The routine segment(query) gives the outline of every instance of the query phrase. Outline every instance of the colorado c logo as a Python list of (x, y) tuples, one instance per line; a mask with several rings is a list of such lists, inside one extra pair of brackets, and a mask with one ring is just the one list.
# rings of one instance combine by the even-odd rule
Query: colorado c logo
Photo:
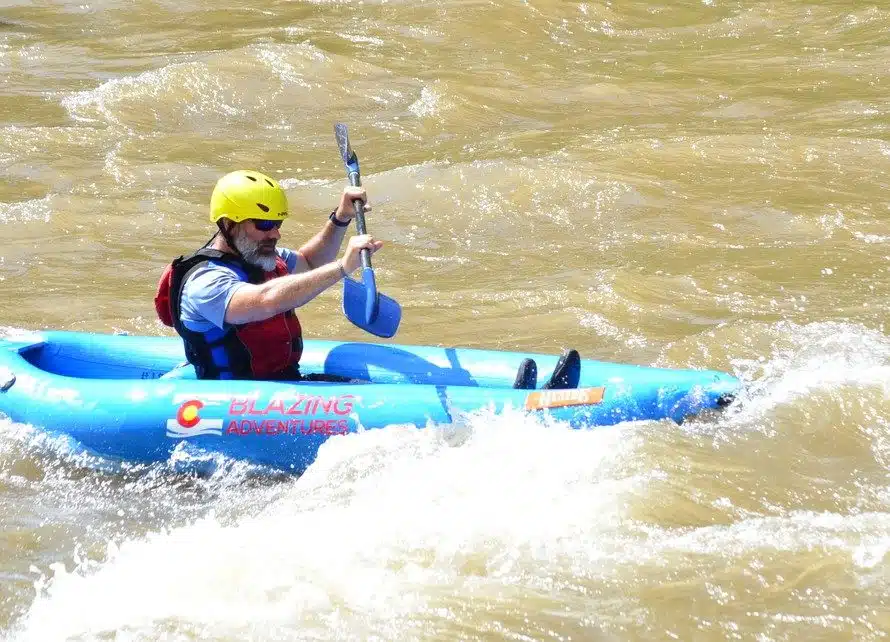
[(205, 406), (200, 400), (191, 400), (182, 404), (177, 412), (176, 419), (181, 426), (187, 428), (192, 428), (200, 422), (198, 411)]
[(201, 418), (199, 411), (205, 407), (205, 402), (191, 397), (186, 397), (184, 402), (179, 398), (174, 399), (174, 403), (180, 403), (174, 419), (168, 419), (166, 423), (166, 436), (179, 439), (204, 435), (211, 435), (222, 436), (223, 419), (207, 419)]

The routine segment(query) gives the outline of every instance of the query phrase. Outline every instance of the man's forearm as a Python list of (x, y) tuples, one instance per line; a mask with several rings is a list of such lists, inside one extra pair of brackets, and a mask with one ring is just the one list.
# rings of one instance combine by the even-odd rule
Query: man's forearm
[(301, 247), (299, 251), (312, 269), (332, 262), (336, 257), (346, 233), (347, 227), (338, 227), (328, 220), (319, 232)]
[(340, 261), (333, 261), (307, 272), (278, 277), (257, 285), (248, 284), (238, 289), (233, 296), (226, 311), (225, 322), (232, 324), (239, 324), (266, 319), (285, 311), (302, 306), (343, 278), (344, 274)]

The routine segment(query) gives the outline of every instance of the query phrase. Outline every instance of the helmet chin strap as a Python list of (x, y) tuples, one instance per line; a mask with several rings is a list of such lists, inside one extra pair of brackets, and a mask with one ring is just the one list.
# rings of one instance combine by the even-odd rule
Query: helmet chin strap
[(221, 235), (233, 253), (246, 262), (245, 258), (236, 246), (230, 230), (234, 228), (235, 223), (227, 230), (223, 222), (227, 219), (221, 219), (217, 221), (217, 226), (219, 230), (208, 242), (208, 246), (219, 233)]

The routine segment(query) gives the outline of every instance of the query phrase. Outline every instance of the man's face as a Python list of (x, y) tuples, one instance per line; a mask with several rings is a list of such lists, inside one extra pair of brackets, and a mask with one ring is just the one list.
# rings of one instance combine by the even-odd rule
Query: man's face
[(233, 239), (236, 248), (243, 256), (246, 261), (261, 268), (265, 271), (270, 271), (274, 269), (277, 255), (276, 248), (277, 242), (280, 238), (279, 223), (268, 230), (259, 229), (256, 225), (267, 226), (271, 222), (249, 219), (235, 225)]

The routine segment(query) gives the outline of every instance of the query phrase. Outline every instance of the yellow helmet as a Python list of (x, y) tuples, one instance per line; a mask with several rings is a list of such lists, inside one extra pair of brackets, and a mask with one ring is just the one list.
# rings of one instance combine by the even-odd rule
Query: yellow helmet
[(210, 212), (210, 222), (216, 222), (224, 217), (237, 223), (249, 219), (258, 219), (280, 221), (288, 217), (288, 207), (286, 194), (277, 181), (259, 172), (250, 170), (239, 170), (227, 174), (218, 180), (211, 197)]

